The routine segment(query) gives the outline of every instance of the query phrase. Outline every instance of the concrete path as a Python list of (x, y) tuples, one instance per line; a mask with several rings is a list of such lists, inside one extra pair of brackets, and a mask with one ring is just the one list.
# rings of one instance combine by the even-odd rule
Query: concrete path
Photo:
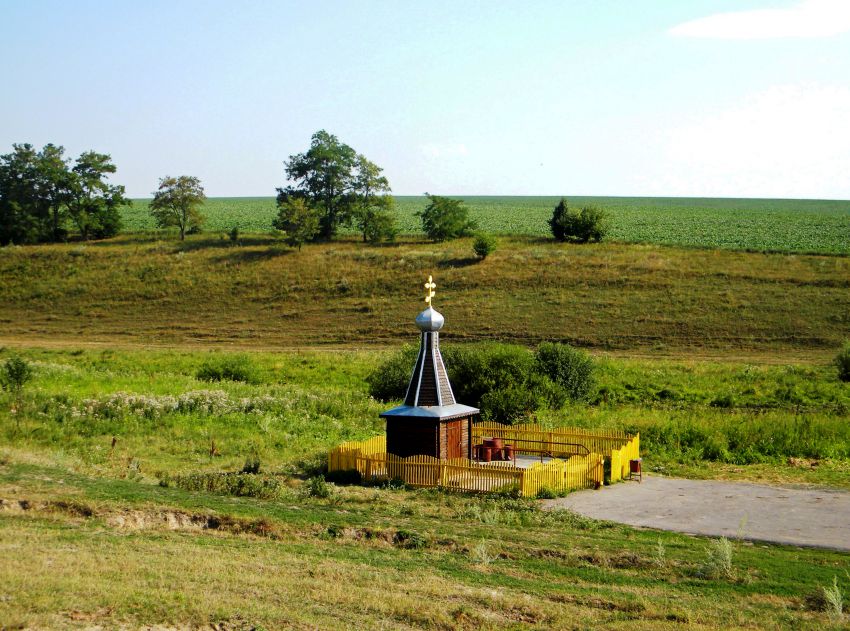
[(544, 501), (544, 509), (566, 508), (588, 517), (619, 522), (631, 525), (703, 535), (737, 537), (742, 533), (745, 539), (795, 545), (821, 547), (850, 551), (850, 492), (826, 489), (788, 488), (736, 482), (697, 480), (644, 476), (643, 483), (624, 482), (596, 491), (580, 491), (563, 498)]

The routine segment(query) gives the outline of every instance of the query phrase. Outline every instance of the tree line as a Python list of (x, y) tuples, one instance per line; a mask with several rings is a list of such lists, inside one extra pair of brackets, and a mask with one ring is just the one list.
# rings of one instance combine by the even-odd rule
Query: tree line
[(15, 144), (11, 153), (0, 156), (0, 244), (52, 242), (65, 240), (68, 234), (67, 225), (72, 224), (84, 239), (109, 237), (117, 234), (121, 227), (120, 207), (129, 203), (123, 186), (110, 184), (106, 178), (117, 170), (109, 155), (91, 151), (84, 152), (73, 161), (65, 156), (63, 147), (49, 144), (38, 151), (30, 144)]
[[(83, 239), (112, 237), (121, 229), (120, 208), (131, 203), (122, 186), (109, 183), (107, 178), (117, 170), (109, 155), (87, 150), (74, 161), (64, 156), (64, 147), (48, 144), (39, 152), (29, 144), (15, 144), (11, 153), (0, 156), (0, 244), (55, 242), (68, 238), (68, 224), (75, 227)], [(398, 233), (394, 211), (395, 203), (383, 169), (324, 129), (312, 135), (308, 150), (291, 156), (284, 162), (288, 185), (276, 188), (277, 215), (271, 223), (289, 245), (300, 248), (304, 242), (333, 239), (341, 228), (356, 228), (366, 243), (392, 242)], [(187, 235), (201, 230), (204, 219), (201, 209), (206, 198), (200, 180), (195, 176), (162, 177), (149, 207), (158, 228), (176, 227), (181, 240)], [(435, 242), (472, 235), (477, 227), (462, 201), (426, 193), (429, 203), (419, 214), (425, 234)], [(603, 211), (588, 205), (574, 212), (563, 198), (554, 211), (549, 225), (556, 240), (582, 242), (603, 239), (607, 227)], [(483, 259), (496, 247), (492, 237), (479, 234), (473, 249)]]

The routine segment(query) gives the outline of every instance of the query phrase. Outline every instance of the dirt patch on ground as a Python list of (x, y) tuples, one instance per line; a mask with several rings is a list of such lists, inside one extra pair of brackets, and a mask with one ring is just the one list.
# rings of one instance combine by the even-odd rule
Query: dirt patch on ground
[(28, 512), (57, 513), (68, 515), (73, 517), (86, 518), (94, 516), (94, 512), (92, 508), (85, 504), (69, 500), (45, 501), (32, 501), (25, 499), (6, 499), (0, 498), (0, 512), (11, 513), (24, 513)]
[(121, 509), (117, 510), (97, 509), (84, 503), (66, 500), (48, 501), (32, 501), (25, 499), (8, 499), (0, 498), (0, 512), (15, 514), (56, 514), (81, 519), (98, 518), (111, 527), (124, 530), (142, 530), (153, 529), (183, 531), (218, 531), (233, 534), (276, 538), (281, 534), (279, 526), (266, 518), (251, 519), (217, 515), (209, 513), (193, 513), (179, 510), (157, 509)]

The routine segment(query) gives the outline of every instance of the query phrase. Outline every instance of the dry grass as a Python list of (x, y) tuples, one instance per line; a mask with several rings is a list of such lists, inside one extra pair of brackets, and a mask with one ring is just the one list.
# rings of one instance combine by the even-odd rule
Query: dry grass
[(614, 352), (667, 354), (702, 353), (723, 357), (755, 354), (828, 357), (835, 353), (850, 323), (850, 259), (842, 257), (766, 254), (615, 244), (567, 246), (529, 239), (504, 239), (499, 250), (482, 262), (475, 262), (469, 239), (438, 245), (413, 241), (390, 247), (367, 247), (353, 241), (311, 246), (293, 252), (267, 236), (246, 237), (240, 246), (202, 235), (183, 244), (146, 237), (125, 237), (95, 244), (4, 248), (0, 253), (0, 319), (3, 343), (90, 343), (162, 345), (211, 344), (238, 347), (358, 346), (395, 344), (414, 336), (411, 320), (421, 306), (418, 288), (425, 274), (433, 274), (438, 284), (437, 306), (447, 315), (447, 340), (498, 338), (530, 343), (549, 338)]
[[(686, 622), (693, 628), (813, 628), (826, 622), (827, 614), (799, 609), (796, 590), (814, 587), (843, 563), (841, 554), (822, 551), (747, 546), (736, 561), (754, 579), (733, 584), (692, 578), (705, 548), (703, 541), (669, 533), (649, 533), (540, 514), (524, 506), (460, 496), (351, 487), (340, 488), (334, 503), (310, 498), (294, 505), (215, 498), (113, 481), (90, 479), (50, 469), (0, 465), (0, 495), (30, 498), (28, 510), (0, 511), (0, 620), (8, 627), (65, 629), (96, 625), (108, 628), (160, 625), (168, 628), (265, 629), (499, 629), (574, 628), (673, 629)], [(426, 547), (412, 551), (393, 544), (385, 529), (394, 522), (426, 538)], [(484, 503), (501, 518), (484, 524), (471, 509)], [(660, 537), (665, 541), (667, 563), (661, 568), (650, 559)], [(531, 519), (520, 528), (513, 522), (518, 510)], [(337, 536), (327, 536), (329, 522)]]

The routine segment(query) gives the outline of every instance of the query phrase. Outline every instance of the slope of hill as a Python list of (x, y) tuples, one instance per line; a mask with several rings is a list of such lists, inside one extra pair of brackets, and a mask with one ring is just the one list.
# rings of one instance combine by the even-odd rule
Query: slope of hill
[(210, 344), (269, 348), (314, 345), (356, 346), (396, 344), (416, 338), (410, 321), (420, 307), (420, 284), (431, 273), (438, 284), (437, 303), (448, 317), (447, 340), (500, 339), (531, 343), (546, 339), (566, 341), (586, 347), (630, 353), (733, 355), (773, 355), (785, 362), (791, 355), (832, 354), (850, 329), (850, 258), (840, 257), (766, 254), (619, 244), (572, 246), (526, 238), (502, 238), (497, 251), (482, 263), (473, 258), (470, 239), (435, 245), (412, 240), (393, 246), (367, 247), (354, 240), (289, 249), (267, 235), (256, 235), (235, 246), (217, 237), (199, 236), (182, 243), (150, 237), (130, 236), (99, 243), (4, 248), (0, 253), (0, 319), (3, 325), (2, 341), (98, 342), (114, 344)]

